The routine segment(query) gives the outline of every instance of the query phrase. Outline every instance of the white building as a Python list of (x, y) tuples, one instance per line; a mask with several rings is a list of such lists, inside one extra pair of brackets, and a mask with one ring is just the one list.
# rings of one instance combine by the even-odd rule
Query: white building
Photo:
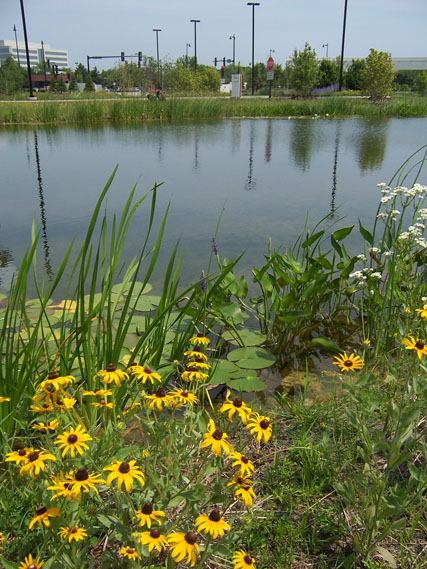
[[(30, 66), (34, 67), (43, 61), (43, 48), (44, 46), (44, 57), (46, 64), (52, 65), (56, 64), (60, 70), (68, 67), (68, 52), (63, 50), (54, 49), (48, 44), (44, 43), (42, 48), (42, 43), (29, 42), (28, 45), (30, 62)], [(19, 63), (21, 67), (26, 67), (27, 65), (25, 42), (16, 42), (13, 40), (0, 40), (0, 65), (10, 56)], [(17, 52), (16, 45), (19, 47)]]

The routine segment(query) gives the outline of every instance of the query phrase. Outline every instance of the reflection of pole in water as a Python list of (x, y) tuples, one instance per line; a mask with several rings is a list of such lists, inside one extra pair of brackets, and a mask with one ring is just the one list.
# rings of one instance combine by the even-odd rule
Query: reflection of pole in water
[(196, 172), (198, 169), (199, 164), (198, 162), (199, 156), (198, 158), (199, 144), (199, 134), (197, 128), (196, 126), (195, 134), (195, 138), (194, 155), (194, 163), (193, 167)]
[(37, 171), (38, 188), (39, 194), (39, 202), (41, 219), (42, 233), (42, 238), (44, 253), (45, 261), (44, 265), (49, 279), (53, 278), (53, 273), (50, 262), (49, 251), (49, 246), (47, 236), (47, 230), (46, 217), (44, 195), (43, 185), (41, 173), (40, 160), (38, 146), (38, 142), (37, 133), (38, 132), (34, 131), (34, 141), (35, 155)]
[(265, 160), (266, 162), (270, 162), (271, 158), (272, 142), (272, 120), (268, 120), (267, 129), (266, 145), (265, 150)]
[(340, 134), (340, 121), (338, 121), (337, 126), (335, 140), (334, 162), (333, 164), (332, 181), (331, 204), (331, 216), (334, 216), (336, 209), (335, 201), (336, 201), (337, 177), (337, 172), (338, 154)]
[(253, 175), (253, 163), (254, 141), (254, 121), (251, 121), (250, 134), (249, 157), (249, 164), (248, 177), (245, 186), (245, 191), (251, 191), (256, 189), (256, 181)]

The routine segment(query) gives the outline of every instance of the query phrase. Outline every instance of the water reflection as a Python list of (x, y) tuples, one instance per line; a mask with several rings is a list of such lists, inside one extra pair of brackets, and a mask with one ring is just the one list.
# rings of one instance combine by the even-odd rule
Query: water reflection
[(6, 293), (9, 291), (13, 275), (16, 271), (16, 268), (13, 262), (13, 257), (12, 253), (9, 249), (3, 248), (5, 249), (0, 249), (0, 291)]
[(37, 174), (39, 201), (41, 224), (41, 231), (44, 254), (44, 264), (49, 281), (53, 278), (54, 274), (51, 267), (49, 245), (47, 235), (47, 228), (44, 194), (39, 153), (37, 131), (34, 131), (34, 145)]
[(199, 166), (199, 133), (197, 129), (195, 130), (194, 139), (194, 160), (193, 167), (194, 171), (197, 171)]
[(296, 165), (304, 171), (309, 170), (310, 165), (313, 141), (313, 125), (314, 121), (306, 119), (296, 119), (292, 123), (290, 146), (290, 150)]
[(384, 160), (386, 148), (387, 134), (389, 119), (372, 119), (361, 122), (361, 131), (358, 135), (356, 142), (356, 149), (358, 157), (358, 163), (362, 172), (366, 172), (380, 169)]
[(249, 159), (248, 176), (244, 187), (245, 191), (254, 191), (256, 188), (256, 180), (253, 175), (254, 155), (255, 128), (255, 122), (253, 119), (250, 126), (249, 143)]
[(265, 161), (266, 163), (270, 162), (271, 158), (272, 146), (272, 127), (273, 121), (269, 120), (267, 124), (266, 142), (265, 149)]
[(331, 211), (330, 209), (331, 216), (334, 216), (336, 209), (336, 201), (337, 179), (338, 153), (340, 142), (341, 123), (342, 122), (338, 121), (336, 127), (335, 140), (334, 159), (333, 163), (332, 180), (331, 205)]

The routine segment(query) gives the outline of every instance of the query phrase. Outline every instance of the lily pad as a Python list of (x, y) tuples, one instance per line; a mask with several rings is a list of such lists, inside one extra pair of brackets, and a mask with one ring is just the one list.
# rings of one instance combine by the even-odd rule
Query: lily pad
[(135, 304), (135, 310), (141, 311), (144, 312), (151, 311), (158, 305), (160, 297), (154, 296), (141, 296), (137, 301)]
[(237, 391), (253, 392), (258, 391), (262, 391), (266, 389), (267, 385), (261, 380), (255, 376), (246, 376), (241, 378), (235, 379), (229, 379), (226, 383), (228, 387)]
[(261, 344), (266, 341), (266, 336), (259, 332), (246, 329), (238, 330), (238, 335), (229, 331), (224, 332), (222, 336), (224, 340), (229, 342), (234, 345), (241, 345), (239, 338), (240, 337), (242, 341), (244, 346), (257, 346)]
[(227, 356), (228, 360), (237, 363), (235, 364), (241, 368), (248, 369), (261, 369), (269, 367), (275, 363), (276, 358), (272, 353), (265, 349), (257, 347), (248, 347), (246, 348), (239, 348), (230, 352)]
[(238, 375), (242, 374), (240, 377), (246, 373), (233, 363), (227, 360), (216, 360), (215, 362), (211, 361), (212, 366), (212, 371), (209, 378), (209, 383), (213, 384), (217, 384), (226, 383), (232, 376), (235, 380)]

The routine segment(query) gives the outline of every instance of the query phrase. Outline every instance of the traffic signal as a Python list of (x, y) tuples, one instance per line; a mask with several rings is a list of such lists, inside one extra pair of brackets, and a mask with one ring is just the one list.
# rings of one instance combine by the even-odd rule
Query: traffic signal
[(125, 60), (125, 52), (122, 51), (121, 54), (121, 61), (124, 62)]
[(214, 64), (216, 68), (217, 66), (217, 57), (214, 58)]
[(138, 67), (141, 67), (142, 56), (142, 52), (140, 50), (138, 53)]
[(224, 79), (225, 71), (225, 66), (223, 66), (225, 65), (221, 66), (221, 78)]
[(226, 59), (227, 58), (223, 57), (223, 64), (224, 68), (226, 64)]

